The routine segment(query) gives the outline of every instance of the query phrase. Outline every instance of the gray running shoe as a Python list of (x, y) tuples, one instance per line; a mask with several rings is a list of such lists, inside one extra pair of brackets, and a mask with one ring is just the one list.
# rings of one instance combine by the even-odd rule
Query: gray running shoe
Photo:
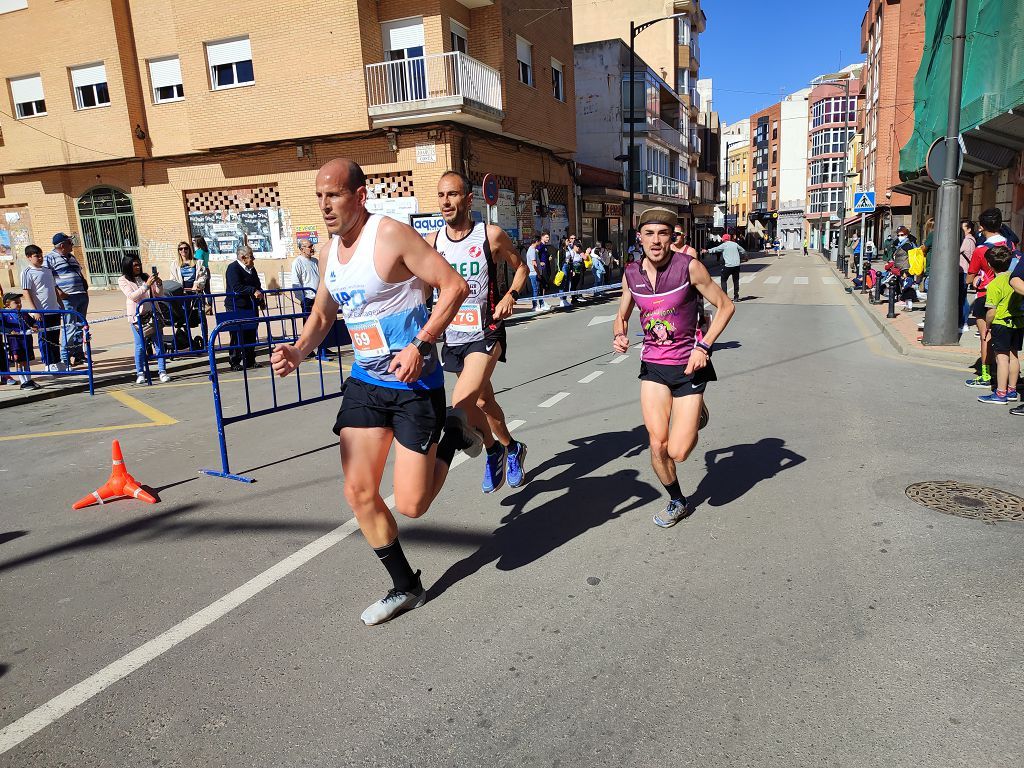
[(702, 403), (701, 411), (700, 413), (698, 425), (698, 430), (702, 430), (708, 424), (710, 416), (709, 411), (705, 403)]
[(458, 440), (458, 448), (471, 457), (479, 456), (483, 447), (483, 440), (479, 433), (469, 425), (466, 415), (460, 408), (451, 408), (448, 413), (445, 424), (445, 430)]
[(660, 527), (665, 528), (670, 528), (680, 521), (686, 518), (693, 511), (685, 499), (683, 501), (675, 500), (670, 500), (664, 512), (653, 517), (653, 522)]
[(387, 621), (402, 613), (424, 605), (426, 594), (420, 580), (420, 571), (416, 571), (416, 586), (409, 591), (402, 591), (392, 587), (385, 597), (369, 606), (361, 615), (361, 620), (367, 625), (376, 625)]

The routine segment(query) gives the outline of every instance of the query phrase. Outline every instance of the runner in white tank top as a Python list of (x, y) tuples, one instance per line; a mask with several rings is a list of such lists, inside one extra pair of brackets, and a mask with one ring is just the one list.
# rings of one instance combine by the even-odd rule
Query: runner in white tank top
[[(444, 423), (449, 444), (478, 456), (481, 446), (462, 414), (454, 411), (446, 419), (443, 377), (434, 346), (470, 292), (466, 282), (408, 225), (366, 212), (365, 175), (355, 162), (339, 159), (326, 164), (317, 175), (316, 192), (331, 241), (319, 254), (325, 267), (312, 310), (296, 343), (277, 346), (272, 356), (273, 372), (282, 377), (292, 372), (324, 339), (342, 312), (351, 335), (355, 360), (346, 382), (334, 430), (339, 436), (345, 492), (363, 534), (391, 576), (394, 586), (385, 597), (366, 608), (361, 617), (365, 624), (377, 624), (424, 603), (425, 593), (418, 571), (414, 573), (398, 541), (395, 519), (380, 495), (380, 482), (394, 442), (394, 510), (413, 518), (423, 515), (444, 481), (455, 449), (446, 461), (437, 456), (437, 444)], [(427, 287), (440, 290), (432, 315), (423, 304)]]
[[(507, 235), (500, 227), (471, 221), (472, 188), (468, 178), (450, 170), (438, 182), (438, 200), (446, 228), (428, 236), (428, 240), (470, 287), (470, 293), (446, 331), (442, 357), (444, 370), (458, 375), (452, 404), (466, 413), (469, 423), (482, 437), (487, 450), (482, 488), (485, 493), (496, 492), (508, 480), (510, 486), (519, 488), (525, 481), (526, 445), (513, 440), (506, 425), (504, 413), (495, 400), (491, 379), (496, 362), (505, 361), (506, 345), (505, 318), (511, 316), (514, 305), (529, 276), (529, 270)], [(499, 298), (497, 267), (503, 263), (515, 271), (510, 290)], [(444, 437), (439, 447), (439, 456), (446, 455), (450, 448)]]

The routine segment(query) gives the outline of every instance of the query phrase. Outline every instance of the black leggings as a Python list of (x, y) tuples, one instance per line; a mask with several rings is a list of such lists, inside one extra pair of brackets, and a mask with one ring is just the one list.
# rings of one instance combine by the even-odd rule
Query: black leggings
[(730, 276), (732, 277), (733, 287), (733, 296), (739, 296), (739, 290), (740, 266), (733, 267), (723, 267), (720, 279), (722, 291), (727, 293), (727, 283)]

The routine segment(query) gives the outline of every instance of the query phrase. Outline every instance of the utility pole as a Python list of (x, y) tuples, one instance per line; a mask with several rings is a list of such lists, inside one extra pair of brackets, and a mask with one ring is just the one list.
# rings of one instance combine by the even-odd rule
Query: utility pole
[(960, 189), (957, 179), (960, 159), (959, 140), (966, 32), (967, 0), (955, 0), (947, 125), (945, 135), (945, 166), (942, 181), (936, 196), (937, 207), (934, 246), (928, 257), (931, 262), (928, 295), (923, 341), (924, 345), (955, 345), (958, 341), (958, 265)]
[(628, 247), (632, 247), (635, 243), (634, 224), (635, 180), (635, 105), (635, 83), (636, 65), (635, 40), (637, 32), (635, 22), (630, 20), (630, 69), (629, 92), (629, 139), (627, 169), (628, 173), (628, 188), (629, 192), (628, 203), (627, 237)]

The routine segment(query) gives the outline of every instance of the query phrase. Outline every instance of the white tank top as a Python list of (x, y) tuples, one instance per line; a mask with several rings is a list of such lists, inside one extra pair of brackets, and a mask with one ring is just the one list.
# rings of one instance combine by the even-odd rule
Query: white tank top
[(355, 249), (348, 263), (342, 265), (338, 256), (340, 237), (333, 235), (326, 266), (324, 279), (327, 290), (340, 307), (351, 338), (355, 360), (350, 375), (354, 378), (382, 386), (401, 389), (435, 389), (443, 386), (443, 372), (437, 362), (436, 351), (426, 355), (420, 379), (410, 384), (401, 383), (388, 369), (394, 354), (409, 345), (428, 320), (429, 314), (424, 302), (425, 283), (416, 276), (400, 283), (388, 283), (381, 279), (375, 267), (374, 255), (378, 229), (382, 216), (374, 214), (369, 217), (358, 238)]
[(447, 226), (438, 231), (434, 247), (467, 283), (471, 291), (453, 321), (445, 331), (445, 342), (452, 346), (489, 339), (500, 332), (502, 323), (493, 321), (493, 312), (498, 299), (497, 294), (496, 273), (486, 233), (486, 224), (478, 221), (466, 236), (459, 240), (452, 240), (447, 236)]

